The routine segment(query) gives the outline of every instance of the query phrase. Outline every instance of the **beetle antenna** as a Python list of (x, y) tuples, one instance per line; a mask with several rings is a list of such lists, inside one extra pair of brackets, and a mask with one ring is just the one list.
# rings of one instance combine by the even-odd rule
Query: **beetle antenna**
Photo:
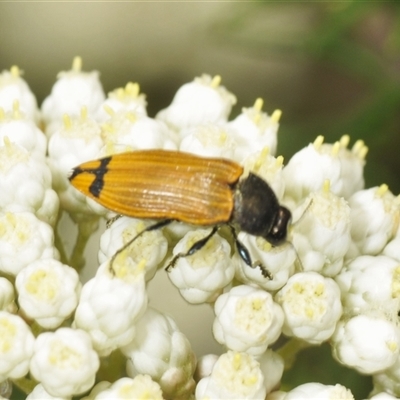
[[(113, 268), (113, 265), (117, 257), (142, 235), (147, 232), (149, 232), (155, 230), (160, 229), (171, 223), (174, 220), (170, 219), (166, 219), (149, 226), (140, 232), (126, 243), (119, 249), (113, 255), (110, 260), (110, 269), (113, 274), (115, 272)], [(107, 227), (111, 225), (114, 221), (120, 217), (121, 216), (116, 216), (110, 220), (110, 225), (107, 224)]]
[(300, 257), (295, 247), (291, 241), (287, 241), (286, 243), (294, 250), (296, 256), (296, 260), (298, 263), (301, 271), (304, 271), (303, 265)]
[(303, 211), (302, 212), (300, 216), (296, 221), (291, 224), (291, 227), (293, 227), (299, 224), (303, 219), (306, 214), (309, 210), (313, 203), (313, 199), (310, 199), (309, 203), (307, 205)]

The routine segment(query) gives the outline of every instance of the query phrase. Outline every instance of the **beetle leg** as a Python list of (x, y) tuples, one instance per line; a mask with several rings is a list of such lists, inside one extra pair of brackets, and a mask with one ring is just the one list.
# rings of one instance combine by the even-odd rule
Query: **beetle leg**
[(120, 214), (118, 214), (106, 221), (106, 229), (109, 229), (113, 223), (117, 220), (123, 216)]
[(259, 267), (263, 276), (271, 280), (274, 279), (272, 275), (268, 270), (262, 263), (258, 261), (252, 262), (251, 256), (250, 253), (243, 243), (238, 239), (237, 234), (235, 228), (231, 225), (229, 224), (230, 229), (236, 245), (237, 250), (240, 256), (245, 263), (252, 268), (256, 268)]
[[(160, 229), (169, 224), (174, 220), (170, 219), (166, 219), (158, 222), (154, 224), (149, 226), (140, 232), (133, 238), (130, 240), (114, 253), (110, 260), (110, 266), (111, 272), (113, 272), (113, 268), (112, 267), (114, 262), (118, 255), (126, 249), (138, 238), (145, 233), (151, 231), (155, 230)], [(121, 216), (116, 216), (110, 221), (114, 222), (114, 219), (117, 219)]]
[(189, 249), (187, 252), (183, 253), (178, 253), (178, 254), (174, 256), (165, 269), (168, 273), (174, 267), (179, 258), (184, 257), (186, 257), (192, 255), (198, 251), (198, 250), (202, 249), (211, 238), (218, 230), (221, 227), (217, 226), (214, 226), (212, 230), (208, 235), (194, 243)]

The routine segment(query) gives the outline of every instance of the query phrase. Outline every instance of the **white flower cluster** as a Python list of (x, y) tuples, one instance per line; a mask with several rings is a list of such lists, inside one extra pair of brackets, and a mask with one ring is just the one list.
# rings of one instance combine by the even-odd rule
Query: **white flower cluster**
[[(0, 75), (0, 271), (4, 277), (0, 277), (0, 381), (24, 387), (30, 399), (69, 399), (86, 394), (85, 399), (262, 399), (275, 400), (304, 399), (353, 399), (352, 392), (339, 384), (306, 383), (286, 392), (277, 390), (288, 362), (285, 350), (292, 343), (301, 343), (300, 347), (330, 342), (334, 359), (360, 373), (373, 375), (373, 399), (400, 397), (400, 332), (398, 322), (400, 291), (400, 201), (385, 185), (364, 190), (363, 170), (367, 148), (360, 140), (349, 150), (349, 136), (343, 136), (336, 144), (326, 144), (321, 136), (299, 152), (284, 166), (282, 157), (276, 155), (280, 111), (263, 113), (261, 98), (234, 119), (227, 120), (237, 98), (221, 85), (221, 77), (204, 75), (180, 87), (170, 106), (151, 118), (146, 113), (146, 101), (137, 83), (129, 83), (105, 96), (97, 72), (83, 73), (81, 59), (77, 56), (70, 71), (62, 72), (39, 111), (35, 98), (16, 66)], [(113, 218), (114, 214), (83, 195), (70, 185), (68, 176), (72, 168), (83, 162), (122, 152), (145, 149), (179, 150), (207, 157), (228, 158), (242, 165), (247, 176), (249, 170), (269, 183), (280, 203), (290, 208), (294, 218), (286, 244), (274, 247), (266, 240), (239, 231), (238, 238), (254, 259), (267, 267), (273, 279), (262, 276), (260, 269), (248, 266), (235, 250), (230, 230), (221, 229), (198, 252), (177, 259), (168, 276), (185, 300), (192, 304), (211, 303), (216, 314), (212, 329), (215, 338), (226, 350), (221, 356), (209, 354), (197, 360), (189, 342), (172, 318), (148, 306), (147, 284), (172, 256), (184, 253), (210, 233), (210, 228), (171, 224), (163, 229), (144, 231), (155, 222), (117, 216), (101, 236), (97, 273), (83, 286), (79, 276), (85, 245), (101, 217)], [(60, 232), (60, 206), (78, 226), (78, 239), (70, 257), (62, 245), (69, 240)], [(111, 381), (98, 381), (97, 370)]]

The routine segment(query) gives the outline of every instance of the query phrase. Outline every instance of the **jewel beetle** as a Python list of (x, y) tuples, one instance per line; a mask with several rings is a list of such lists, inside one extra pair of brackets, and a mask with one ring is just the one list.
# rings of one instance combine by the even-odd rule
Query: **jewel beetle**
[[(201, 226), (213, 226), (211, 233), (191, 246), (187, 252), (178, 254), (170, 263), (167, 269), (173, 266), (178, 258), (188, 256), (201, 249), (222, 225), (226, 224), (230, 227), (239, 255), (248, 266), (260, 268), (263, 276), (271, 278), (269, 271), (259, 262), (253, 263), (249, 252), (237, 237), (236, 228), (252, 235), (262, 237), (272, 245), (276, 246), (285, 243), (292, 213), (285, 207), (279, 204), (277, 197), (267, 182), (255, 174), (250, 172), (247, 177), (243, 177), (243, 168), (234, 161), (220, 158), (208, 158), (178, 151), (156, 150), (140, 150), (113, 155), (84, 163), (74, 168), (69, 178), (72, 185), (84, 194), (110, 210), (129, 217), (155, 219), (160, 221), (149, 227), (139, 234), (162, 227), (174, 220)], [(116, 253), (117, 254), (132, 243), (136, 237)]]

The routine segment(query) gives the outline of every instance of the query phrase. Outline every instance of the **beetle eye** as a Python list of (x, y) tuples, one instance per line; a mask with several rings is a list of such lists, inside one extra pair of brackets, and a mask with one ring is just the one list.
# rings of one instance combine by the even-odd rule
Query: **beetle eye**
[(286, 207), (280, 206), (272, 228), (268, 234), (264, 238), (270, 243), (274, 246), (277, 246), (284, 243), (286, 240), (288, 230), (292, 217), (291, 213)]

